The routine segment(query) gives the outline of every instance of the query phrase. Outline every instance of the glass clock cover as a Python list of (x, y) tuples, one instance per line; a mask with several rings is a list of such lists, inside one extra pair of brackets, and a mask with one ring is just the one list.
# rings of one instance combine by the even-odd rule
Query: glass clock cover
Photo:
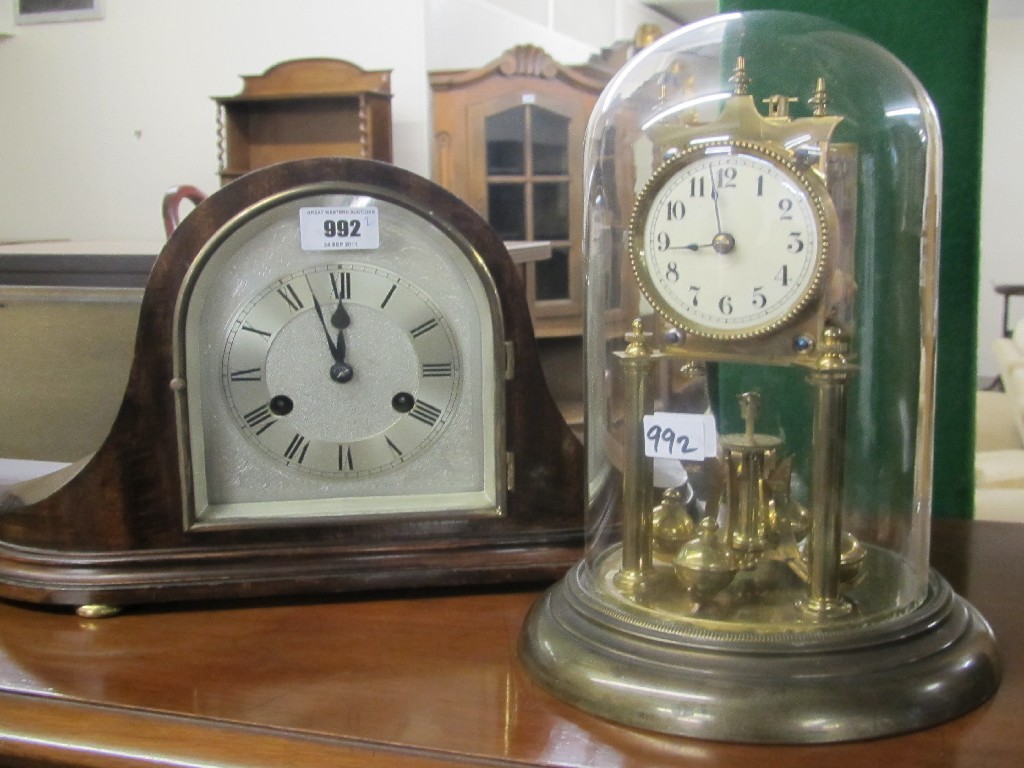
[[(937, 701), (911, 715), (910, 695), (892, 692), (892, 720), (871, 716), (856, 689), (860, 670), (838, 649), (882, 647), (885, 637), (919, 620), (949, 590), (929, 568), (941, 139), (935, 109), (915, 76), (885, 49), (833, 24), (801, 14), (759, 12), (718, 16), (667, 35), (629, 61), (602, 94), (589, 124), (585, 160), (586, 198), (587, 538), (585, 558), (535, 611), (527, 625), (526, 661), (555, 691), (593, 711), (640, 726), (697, 736), (755, 741), (823, 741), (867, 736), (920, 726), (944, 706)], [(560, 665), (572, 637), (586, 637), (578, 664)], [(817, 665), (834, 670), (814, 683), (792, 683)], [(964, 698), (976, 702), (992, 689), (970, 683)], [(935, 687), (957, 699), (946, 678)]]
[[(936, 231), (941, 144), (935, 112), (919, 82), (896, 59), (869, 42), (804, 16), (724, 16), (681, 32), (632, 60), (604, 95), (591, 124), (588, 147), (588, 321), (590, 538), (587, 555), (590, 587), (616, 595), (609, 574), (617, 569), (622, 524), (608, 509), (626, 462), (627, 394), (623, 352), (639, 318), (643, 343), (653, 354), (650, 403), (643, 413), (643, 450), (656, 503), (666, 488), (682, 490), (695, 526), (707, 516), (721, 529), (716, 539), (736, 557), (733, 581), (711, 603), (695, 607), (683, 588), (655, 612), (718, 626), (740, 621), (787, 632), (820, 632), (819, 617), (801, 608), (799, 594), (806, 589), (814, 455), (815, 376), (826, 353), (826, 331), (836, 334), (846, 372), (846, 419), (829, 427), (843, 477), (832, 481), (841, 508), (843, 543), (854, 551), (836, 598), (852, 608), (838, 622), (861, 624), (906, 610), (922, 600), (927, 590), (934, 371)], [(742, 453), (749, 434), (771, 440), (753, 499), (740, 505), (738, 481), (729, 479), (729, 449)], [(670, 570), (678, 553), (655, 551), (650, 568)], [(763, 595), (756, 601), (738, 597), (750, 581)]]

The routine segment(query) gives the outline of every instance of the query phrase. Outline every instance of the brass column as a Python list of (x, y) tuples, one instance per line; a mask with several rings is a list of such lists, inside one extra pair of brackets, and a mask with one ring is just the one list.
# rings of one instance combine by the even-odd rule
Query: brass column
[(823, 332), (823, 354), (809, 378), (816, 390), (812, 441), (813, 448), (811, 490), (812, 522), (809, 543), (809, 593), (801, 605), (804, 610), (819, 618), (845, 615), (853, 609), (851, 603), (839, 594), (842, 535), (842, 501), (845, 478), (845, 445), (847, 434), (846, 409), (848, 380), (855, 369), (848, 358), (848, 343), (838, 328), (830, 327)]
[(624, 376), (626, 413), (625, 418), (623, 482), (623, 532), (622, 567), (614, 576), (614, 584), (627, 595), (634, 598), (639, 597), (643, 587), (654, 576), (653, 553), (653, 460), (645, 455), (643, 417), (653, 409), (653, 373), (656, 357), (645, 341), (642, 320), (636, 319), (626, 337), (628, 344), (624, 352), (618, 355)]

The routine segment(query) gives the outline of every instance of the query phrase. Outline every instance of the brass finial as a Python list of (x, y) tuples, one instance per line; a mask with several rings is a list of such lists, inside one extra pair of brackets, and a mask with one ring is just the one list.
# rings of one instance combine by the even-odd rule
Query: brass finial
[(663, 493), (660, 504), (653, 509), (653, 542), (655, 550), (664, 555), (675, 556), (681, 547), (695, 535), (695, 525), (686, 509), (686, 498), (678, 488), (666, 488)]
[(631, 330), (625, 334), (625, 339), (627, 343), (625, 354), (628, 357), (645, 357), (650, 355), (651, 351), (645, 343), (645, 334), (643, 328), (643, 322), (641, 318), (637, 318), (632, 321)]
[(808, 102), (812, 109), (813, 116), (826, 116), (828, 113), (829, 98), (826, 90), (824, 78), (820, 76), (817, 80), (814, 93)]
[(851, 361), (849, 356), (850, 350), (850, 341), (848, 337), (840, 327), (829, 325), (823, 329), (820, 346), (821, 356), (817, 363), (817, 370), (819, 374), (829, 376), (846, 372), (850, 369)]
[(748, 95), (748, 90), (751, 80), (746, 71), (745, 58), (741, 56), (737, 58), (736, 66), (730, 79), (734, 86), (733, 95)]

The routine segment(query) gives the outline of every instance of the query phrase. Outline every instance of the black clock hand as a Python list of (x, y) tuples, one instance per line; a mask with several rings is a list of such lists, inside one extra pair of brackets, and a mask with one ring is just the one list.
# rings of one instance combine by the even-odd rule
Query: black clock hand
[(722, 228), (718, 201), (719, 197), (718, 190), (714, 181), (714, 172), (710, 167), (708, 170), (711, 183), (711, 197), (713, 202), (716, 220), (716, 234), (722, 234)]
[(661, 250), (690, 250), (695, 252), (703, 248), (715, 248), (715, 250), (720, 252), (722, 238), (727, 238), (731, 241), (731, 236), (724, 234), (722, 230), (719, 206), (718, 201), (719, 196), (717, 187), (714, 180), (714, 174), (713, 169), (708, 168), (711, 184), (711, 196), (713, 203), (716, 221), (716, 234), (712, 242), (700, 244), (696, 243), (692, 243), (684, 245), (669, 245)]
[[(328, 328), (327, 322), (321, 305), (316, 297), (311, 285), (309, 285), (314, 307), (325, 335), (334, 363), (331, 367), (329, 374), (333, 380), (343, 383), (352, 379), (354, 372), (352, 366), (346, 362), (346, 349), (343, 334), (339, 331), (336, 342)], [(337, 310), (334, 315), (337, 316)]]
[(351, 322), (350, 317), (341, 300), (339, 300), (338, 304), (331, 318), (331, 325), (338, 330), (337, 336), (336, 347), (342, 351), (342, 356), (344, 357), (345, 344), (343, 331), (348, 328)]
[(335, 347), (337, 351), (336, 360), (336, 365), (332, 367), (331, 377), (339, 381), (347, 381), (351, 379), (353, 374), (352, 367), (345, 361), (346, 349), (344, 330), (348, 328), (351, 322), (350, 317), (341, 300), (339, 300), (336, 308), (331, 318), (331, 324), (337, 331)]
[(732, 235), (724, 232), (722, 228), (719, 205), (719, 192), (714, 180), (714, 171), (710, 168), (708, 168), (711, 184), (711, 195), (715, 212), (717, 232), (712, 241), (711, 245), (716, 252), (720, 254), (726, 254), (731, 252), (735, 246), (735, 240)]
[(338, 351), (333, 338), (327, 326), (321, 305), (312, 291), (312, 287), (310, 285), (315, 310), (326, 338), (333, 359), (337, 361), (338, 355)]
[(331, 325), (337, 329), (342, 330), (348, 327), (351, 321), (349, 316), (341, 300), (340, 299), (331, 319)]

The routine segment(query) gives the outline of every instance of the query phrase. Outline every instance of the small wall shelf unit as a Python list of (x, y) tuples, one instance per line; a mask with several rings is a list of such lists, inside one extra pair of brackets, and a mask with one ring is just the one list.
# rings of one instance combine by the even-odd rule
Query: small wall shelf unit
[(366, 71), (348, 61), (324, 58), (312, 58), (286, 61), (272, 66), (261, 75), (243, 76), (244, 86), (237, 95), (213, 97), (218, 106), (218, 152), (222, 185), (250, 171), (279, 162), (321, 156), (359, 157), (392, 162), (392, 144), (390, 70)]

